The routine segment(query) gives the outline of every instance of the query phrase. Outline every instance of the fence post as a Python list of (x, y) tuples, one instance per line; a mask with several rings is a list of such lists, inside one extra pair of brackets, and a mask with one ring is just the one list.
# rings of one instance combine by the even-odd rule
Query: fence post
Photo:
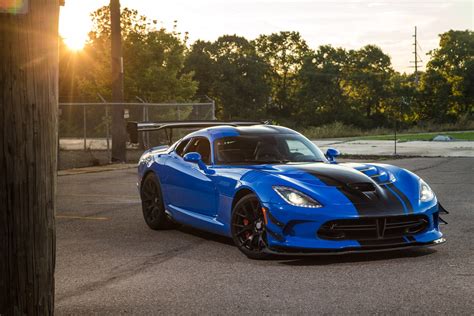
[(212, 100), (212, 108), (211, 106), (212, 110), (212, 120), (216, 120), (215, 111), (215, 102), (216, 101)]
[[(142, 107), (143, 113), (143, 120), (144, 122), (148, 122), (148, 108), (145, 103), (146, 102), (141, 102), (143, 103)], [(144, 148), (145, 149), (149, 148), (149, 143), (147, 139), (148, 133), (142, 133), (142, 140)]]
[[(146, 144), (147, 148), (150, 148), (150, 139), (149, 134), (150, 136), (149, 132), (145, 132), (146, 140)], [(150, 122), (149, 112), (150, 108), (149, 106), (146, 106), (146, 122)]]
[(106, 125), (106, 137), (107, 151), (107, 155), (108, 161), (110, 164), (111, 160), (110, 141), (109, 120), (109, 107), (107, 104), (105, 107)]
[(86, 105), (83, 105), (83, 135), (84, 147), (84, 151), (88, 150), (87, 149), (87, 135), (86, 129), (87, 131), (86, 110)]
[[(140, 101), (142, 104), (142, 119), (144, 122), (148, 122), (148, 107), (146, 104), (145, 100), (137, 96), (136, 95), (136, 99)], [(145, 149), (149, 148), (149, 143), (148, 134), (149, 133), (146, 132), (142, 133), (141, 137), (143, 148), (144, 149)]]
[(105, 105), (105, 114), (106, 134), (106, 138), (107, 154), (107, 158), (109, 163), (111, 163), (111, 159), (110, 142), (110, 134), (109, 115), (109, 105), (105, 104), (107, 103), (105, 99), (106, 98), (103, 98), (101, 94), (97, 93), (98, 96)]
[(211, 120), (216, 120), (215, 111), (215, 100), (206, 95), (204, 96), (208, 99), (207, 100), (211, 102), (211, 111), (212, 111), (211, 115), (211, 117), (212, 115)]

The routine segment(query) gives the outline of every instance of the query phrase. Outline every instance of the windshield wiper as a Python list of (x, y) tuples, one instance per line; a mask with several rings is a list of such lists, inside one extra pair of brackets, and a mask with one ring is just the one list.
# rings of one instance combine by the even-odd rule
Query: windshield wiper
[(261, 160), (247, 160), (243, 161), (233, 162), (229, 162), (227, 163), (242, 164), (285, 164), (291, 161), (287, 160), (267, 160), (269, 161)]
[(296, 162), (325, 162), (323, 160), (319, 160), (315, 159), (313, 160), (307, 160), (293, 161)]

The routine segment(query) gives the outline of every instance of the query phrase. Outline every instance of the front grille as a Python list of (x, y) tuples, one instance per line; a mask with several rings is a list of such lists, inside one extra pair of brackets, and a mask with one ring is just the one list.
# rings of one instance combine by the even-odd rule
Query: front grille
[(402, 216), (396, 216), (372, 218), (347, 219), (339, 220), (335, 220), (327, 222), (321, 226), (317, 233), (319, 238), (331, 240), (372, 240), (391, 239), (406, 236), (410, 236), (422, 232), (427, 229), (429, 223), (428, 218), (424, 215), (406, 215)]

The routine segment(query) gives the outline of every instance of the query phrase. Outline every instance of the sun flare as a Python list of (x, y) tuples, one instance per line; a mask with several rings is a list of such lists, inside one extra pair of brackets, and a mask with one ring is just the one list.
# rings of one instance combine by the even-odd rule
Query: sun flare
[(82, 36), (82, 34), (69, 34), (68, 37), (63, 37), (63, 39), (65, 43), (68, 48), (75, 51), (83, 49), (87, 39), (87, 36)]
[(59, 29), (60, 35), (63, 39), (68, 48), (72, 50), (81, 50), (84, 46), (88, 39), (88, 33), (91, 29), (92, 25), (90, 17), (90, 12), (86, 10), (82, 9), (82, 10), (74, 6), (69, 6), (67, 5), (61, 8), (59, 25)]

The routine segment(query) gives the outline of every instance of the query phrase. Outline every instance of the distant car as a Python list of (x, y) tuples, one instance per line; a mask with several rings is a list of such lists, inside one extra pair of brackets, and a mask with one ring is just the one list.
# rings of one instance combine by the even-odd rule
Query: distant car
[(273, 254), (305, 255), (310, 254), (337, 254), (393, 250), (436, 245), (445, 241), (438, 225), (443, 221), (438, 214), (445, 212), (429, 185), (414, 173), (392, 165), (376, 163), (336, 163), (335, 158), (340, 152), (330, 148), (325, 155), (309, 140), (297, 132), (285, 127), (243, 122), (209, 122), (132, 123), (128, 130), (136, 140), (138, 132), (179, 128), (203, 128), (189, 134), (170, 146), (152, 148), (144, 152), (138, 164), (138, 186), (141, 196), (144, 219), (149, 227), (156, 230), (168, 228), (178, 223), (232, 238), (237, 248), (250, 258), (261, 259)]

